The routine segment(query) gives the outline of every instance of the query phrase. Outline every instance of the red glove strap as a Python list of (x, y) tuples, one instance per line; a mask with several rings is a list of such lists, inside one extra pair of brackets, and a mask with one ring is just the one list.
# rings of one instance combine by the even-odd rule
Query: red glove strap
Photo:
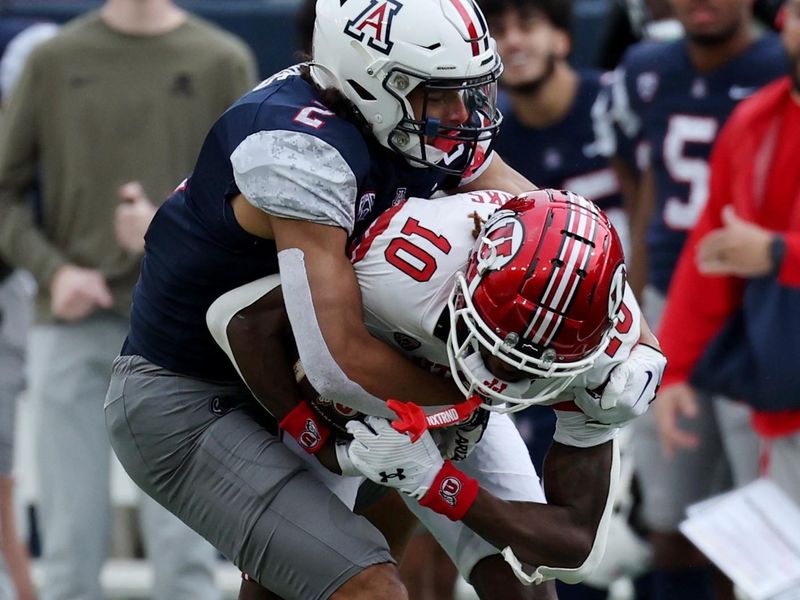
[(457, 469), (450, 461), (445, 461), (444, 465), (435, 478), (430, 488), (419, 502), (419, 504), (447, 517), (453, 521), (460, 521), (477, 498), (479, 487), (478, 482)]
[(399, 418), (392, 421), (392, 427), (400, 433), (407, 433), (410, 437), (412, 442), (416, 442), (426, 430), (447, 427), (460, 423), (472, 415), (484, 401), (477, 395), (473, 395), (468, 400), (427, 415), (421, 407), (411, 402), (403, 402), (392, 399), (387, 400), (387, 406), (397, 414)]
[(279, 422), (280, 429), (294, 438), (303, 450), (310, 454), (315, 454), (320, 451), (331, 432), (330, 428), (322, 421), (320, 416), (314, 412), (306, 401), (302, 401)]

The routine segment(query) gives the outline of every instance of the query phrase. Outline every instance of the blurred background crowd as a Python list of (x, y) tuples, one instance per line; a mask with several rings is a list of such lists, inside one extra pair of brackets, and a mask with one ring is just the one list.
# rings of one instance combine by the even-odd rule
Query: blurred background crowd
[[(624, 238), (630, 280), (670, 362), (657, 402), (624, 441), (623, 492), (618, 500), (605, 562), (587, 584), (558, 587), (561, 599), (734, 599), (734, 585), (678, 531), (687, 506), (766, 475), (800, 504), (800, 359), (800, 99), (800, 0), (479, 0), (505, 65), (500, 102), (505, 119), (495, 148), (507, 162), (541, 187), (568, 188), (600, 204)], [(153, 575), (143, 596), (161, 600), (217, 599), (227, 592), (217, 576), (223, 561), (211, 548), (123, 480), (111, 462), (101, 409), (112, 361), (123, 340), (145, 232), (157, 206), (190, 170), (209, 125), (231, 102), (257, 82), (310, 53), (314, 4), (289, 0), (0, 0), (0, 499), (0, 599), (89, 600), (120, 596), (119, 575), (99, 578), (109, 558), (141, 560)], [(401, 566), (412, 599), (449, 600), (464, 596), (454, 569), (429, 535), (419, 533)], [(521, 413), (516, 422), (539, 469), (556, 423), (551, 409), (537, 406)]]

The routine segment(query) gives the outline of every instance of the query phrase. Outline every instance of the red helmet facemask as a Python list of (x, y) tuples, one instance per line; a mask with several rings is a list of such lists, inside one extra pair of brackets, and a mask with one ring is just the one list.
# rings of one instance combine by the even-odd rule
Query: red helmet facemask
[[(626, 282), (623, 250), (618, 236), (608, 219), (592, 202), (569, 192), (540, 190), (515, 197), (498, 210), (486, 224), (470, 256), (466, 274), (459, 273), (449, 300), (451, 328), (448, 340), (448, 354), (456, 382), (465, 394), (477, 392), (509, 404), (498, 409), (507, 412), (555, 399), (580, 374), (590, 369), (609, 342), (613, 328), (619, 318)], [(464, 360), (481, 349), (535, 379), (524, 399), (506, 396), (493, 390)]]

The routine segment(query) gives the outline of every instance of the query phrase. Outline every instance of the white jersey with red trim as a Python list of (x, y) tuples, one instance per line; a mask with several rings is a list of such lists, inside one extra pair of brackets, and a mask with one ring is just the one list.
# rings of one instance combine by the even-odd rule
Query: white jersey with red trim
[[(465, 270), (468, 257), (474, 245), (475, 214), (485, 220), (501, 205), (510, 198), (511, 194), (495, 191), (479, 191), (432, 199), (411, 198), (387, 211), (368, 228), (363, 239), (353, 248), (351, 256), (362, 293), (365, 323), (372, 334), (440, 372), (449, 372), (446, 343), (450, 323), (447, 311), (447, 300), (453, 288), (455, 273)], [(622, 309), (623, 316), (606, 351), (596, 362), (593, 368), (577, 377), (572, 386), (592, 389), (601, 386), (615, 366), (626, 360), (640, 335), (640, 309), (629, 286), (626, 291)], [(572, 400), (568, 389), (552, 403)], [(528, 394), (535, 393), (540, 383), (534, 382)]]
[(468, 256), (475, 242), (475, 214), (484, 221), (513, 195), (495, 191), (479, 191), (432, 199), (412, 198), (384, 213), (367, 230), (364, 237), (351, 254), (363, 299), (365, 323), (372, 334), (399, 348), (412, 357), (419, 357), (445, 369), (448, 364), (445, 342), (450, 323), (446, 312), (448, 299), (453, 287), (455, 273), (465, 269)]

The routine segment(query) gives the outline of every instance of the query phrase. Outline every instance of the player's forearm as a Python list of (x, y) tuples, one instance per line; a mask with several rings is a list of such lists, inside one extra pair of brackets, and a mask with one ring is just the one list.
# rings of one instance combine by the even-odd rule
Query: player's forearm
[(371, 336), (364, 325), (360, 291), (353, 268), (343, 251), (346, 241), (345, 232), (338, 228), (273, 218), (272, 225), (279, 251), (278, 258), (286, 309), (300, 356), (310, 383), (323, 396), (364, 413), (388, 417), (394, 416), (384, 405), (386, 399), (410, 400), (422, 405), (452, 404), (464, 400), (455, 388), (417, 367), (387, 345)]
[(499, 155), (495, 153), (492, 158), (492, 162), (486, 170), (472, 182), (459, 188), (458, 192), (493, 189), (500, 190), (514, 194), (519, 194), (538, 189), (534, 182), (532, 182), (505, 163)]
[(464, 401), (463, 397), (451, 380), (436, 376), (418, 367), (401, 354), (379, 340), (367, 334), (359, 340), (350, 339), (345, 350), (341, 348), (336, 360), (350, 379), (357, 381), (370, 393), (380, 398), (387, 399), (394, 398), (405, 402), (410, 401), (422, 406), (432, 406), (453, 404)]
[(651, 346), (657, 349), (660, 349), (660, 344), (657, 338), (649, 326), (642, 313), (640, 316), (640, 336), (638, 342), (644, 344)]
[(580, 449), (554, 443), (546, 459), (544, 479), (549, 504), (543, 504), (503, 501), (482, 490), (462, 521), (492, 544), (500, 548), (510, 545), (514, 553), (522, 562), (536, 566), (545, 564), (552, 567), (573, 568), (582, 565), (592, 548), (608, 495), (612, 456), (612, 442), (594, 448)]
[(511, 547), (514, 553), (523, 563), (535, 566), (546, 564), (567, 568), (578, 567), (590, 552), (592, 541), (591, 534), (583, 528), (575, 524), (568, 508), (544, 504), (504, 501), (481, 489), (476, 500), (462, 521), (487, 541), (499, 548)]

